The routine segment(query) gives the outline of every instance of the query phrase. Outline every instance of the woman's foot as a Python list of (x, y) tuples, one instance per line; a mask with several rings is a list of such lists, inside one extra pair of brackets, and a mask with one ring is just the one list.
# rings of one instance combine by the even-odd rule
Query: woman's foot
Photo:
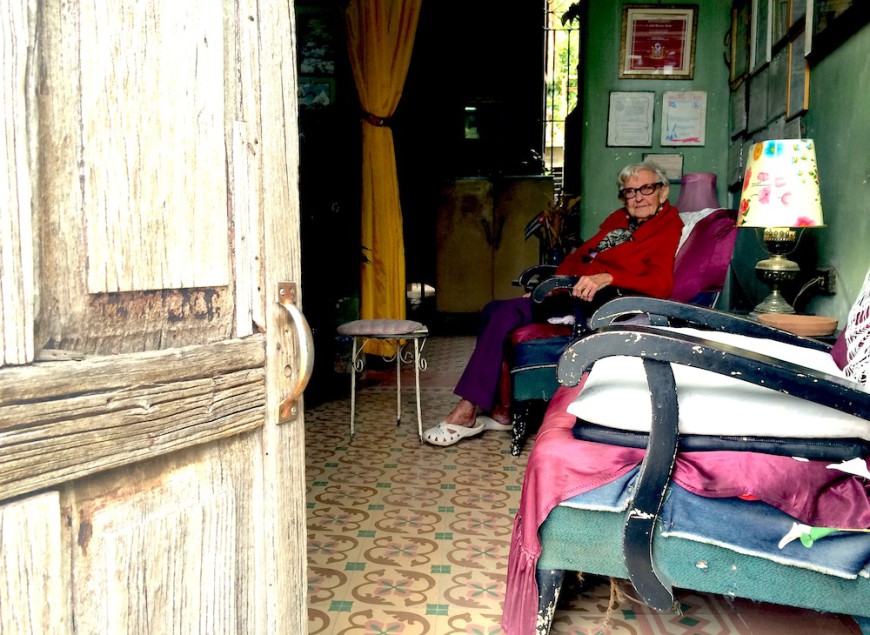
[(476, 418), (477, 409), (475, 405), (469, 401), (462, 399), (453, 410), (445, 418), (443, 422), (452, 425), (460, 425), (466, 427), (474, 427)]
[(476, 413), (477, 409), (473, 403), (463, 399), (457, 405), (439, 424), (426, 430), (423, 435), (425, 440), (433, 445), (444, 446), (452, 445), (464, 438), (477, 435), (485, 430), (485, 423), (477, 421)]
[(454, 444), (464, 438), (477, 435), (485, 430), (492, 430), (503, 431), (512, 429), (509, 413), (506, 408), (498, 406), (492, 410), (491, 416), (477, 415), (477, 407), (472, 403), (463, 399), (457, 405), (438, 425), (428, 429), (424, 433), (424, 439), (434, 445), (445, 446)]
[(504, 425), (510, 425), (511, 421), (510, 414), (508, 408), (500, 405), (495, 406), (489, 416), (498, 423)]
[(508, 409), (497, 404), (492, 410), (489, 415), (479, 415), (476, 419), (478, 423), (483, 422), (485, 430), (505, 431), (512, 430), (511, 420)]
[(502, 423), (489, 416), (483, 415), (479, 415), (476, 420), (478, 424), (483, 423), (485, 431), (486, 430), (505, 431), (512, 430), (512, 425), (509, 423)]
[(465, 438), (478, 435), (486, 429), (484, 423), (475, 421), (474, 426), (466, 426), (458, 424), (450, 424), (443, 421), (437, 425), (429, 429), (424, 432), (423, 438), (431, 444), (441, 446), (447, 446), (452, 445)]

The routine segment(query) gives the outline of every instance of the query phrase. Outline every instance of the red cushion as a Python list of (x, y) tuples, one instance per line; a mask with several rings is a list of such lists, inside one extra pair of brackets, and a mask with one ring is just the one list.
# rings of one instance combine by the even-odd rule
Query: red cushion
[(510, 341), (512, 345), (515, 345), (532, 340), (570, 335), (574, 332), (571, 326), (552, 324), (548, 322), (536, 322), (515, 329), (511, 334)]

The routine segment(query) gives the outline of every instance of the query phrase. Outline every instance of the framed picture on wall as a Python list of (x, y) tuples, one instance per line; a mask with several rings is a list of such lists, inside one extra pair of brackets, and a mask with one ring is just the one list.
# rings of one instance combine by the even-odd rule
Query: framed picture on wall
[(661, 5), (632, 4), (624, 6), (620, 55), (619, 79), (693, 79), (697, 25), (698, 5)]
[(732, 10), (732, 21), (730, 33), (730, 74), (729, 79), (732, 87), (745, 78), (749, 71), (751, 20), (751, 3), (747, 0), (746, 0)]
[(643, 153), (642, 157), (644, 162), (648, 161), (654, 164), (662, 170), (668, 178), (670, 183), (680, 183), (683, 175), (683, 154), (653, 153)]
[(742, 157), (743, 145), (738, 142), (734, 142), (729, 147), (728, 153), (727, 174), (727, 184), (730, 189), (741, 181), (743, 177), (743, 170)]
[(807, 12), (807, 4), (808, 0), (790, 0), (789, 5), (789, 24), (790, 28), (798, 24), (798, 22), (805, 19)]
[(748, 82), (742, 82), (737, 88), (730, 93), (729, 110), (729, 131), (732, 139), (746, 131), (747, 127), (747, 90)]
[(689, 91), (687, 92), (665, 92), (662, 101), (662, 120), (660, 145), (665, 146), (705, 146), (707, 93), (703, 91)]
[(809, 86), (809, 69), (804, 53), (804, 38), (802, 32), (797, 34), (795, 38), (790, 41), (788, 51), (788, 72), (787, 119), (791, 119), (806, 112), (808, 108)]
[(755, 71), (770, 61), (770, 0), (753, 0), (752, 28), (751, 43), (751, 70)]
[(655, 103), (655, 92), (635, 91), (637, 92), (610, 92), (609, 102), (607, 134), (607, 147), (652, 147), (652, 131)]
[(783, 134), (782, 138), (790, 139), (799, 138), (806, 138), (806, 128), (804, 118), (800, 117), (796, 117), (788, 121), (787, 121), (783, 128)]
[(788, 30), (789, 22), (789, 0), (771, 0), (771, 44), (772, 48), (776, 48), (779, 43), (785, 38)]
[(866, 0), (806, 0), (812, 4), (808, 7), (807, 14), (812, 16), (808, 21), (813, 25), (808, 39), (812, 42), (811, 50), (807, 55), (808, 61), (813, 64), (820, 60), (835, 49), (870, 21), (870, 3)]
[(300, 76), (298, 80), (298, 100), (300, 108), (309, 109), (313, 109), (327, 107), (334, 104), (335, 96), (335, 82), (333, 78), (329, 77), (322, 77)]
[(767, 113), (768, 91), (768, 74), (769, 66), (760, 72), (752, 76), (749, 81), (748, 92), (748, 103), (747, 132), (752, 133), (760, 129), (766, 125), (768, 120)]
[(767, 118), (769, 121), (786, 114), (788, 81), (788, 48), (783, 48), (772, 59), (769, 67), (769, 71), (767, 93)]
[(332, 14), (326, 11), (312, 8), (300, 8), (297, 17), (298, 57), (299, 71), (302, 75), (326, 76), (335, 74), (335, 62), (337, 54), (337, 45), (335, 35), (336, 26)]

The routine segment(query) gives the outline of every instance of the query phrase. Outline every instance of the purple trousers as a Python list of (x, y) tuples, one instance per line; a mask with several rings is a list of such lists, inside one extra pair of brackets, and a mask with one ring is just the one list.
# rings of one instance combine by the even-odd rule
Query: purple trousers
[(533, 321), (532, 302), (527, 296), (502, 300), (493, 300), (483, 308), (476, 346), (453, 393), (474, 404), (483, 411), (491, 411), (495, 402), (502, 364), (505, 343), (512, 331)]

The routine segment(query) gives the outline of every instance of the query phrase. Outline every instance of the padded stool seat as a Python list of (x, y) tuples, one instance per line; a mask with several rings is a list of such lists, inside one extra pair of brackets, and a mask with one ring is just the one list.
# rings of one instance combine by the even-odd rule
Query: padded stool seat
[[(419, 377), (420, 370), (425, 370), (427, 366), (426, 360), (421, 355), (425, 340), (429, 333), (426, 326), (417, 321), (393, 319), (363, 319), (346, 323), (338, 327), (337, 331), (340, 335), (352, 337), (351, 406), (350, 433), (354, 437), (356, 373), (362, 371), (365, 366), (365, 357), (363, 353), (366, 342), (371, 339), (381, 340), (389, 343), (393, 348), (393, 355), (383, 356), (386, 361), (396, 360), (397, 404), (397, 426), (401, 420), (401, 363), (413, 362), (415, 373), (415, 385), (418, 427), (418, 436), (422, 445), (423, 437)], [(414, 345), (413, 354), (405, 349), (410, 340)]]

